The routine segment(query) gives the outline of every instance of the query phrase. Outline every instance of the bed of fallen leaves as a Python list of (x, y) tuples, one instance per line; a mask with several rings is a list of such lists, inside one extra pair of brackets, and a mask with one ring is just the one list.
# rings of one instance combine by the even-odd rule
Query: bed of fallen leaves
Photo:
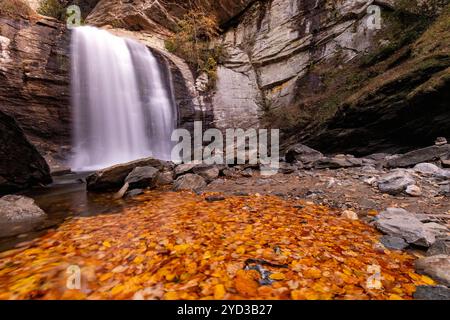
[[(417, 285), (433, 284), (432, 280), (413, 272), (413, 257), (405, 253), (384, 249), (378, 242), (379, 235), (370, 225), (340, 217), (340, 212), (301, 201), (288, 201), (272, 196), (227, 197), (224, 201), (209, 202), (202, 196), (189, 193), (159, 192), (154, 191), (140, 196), (138, 205), (119, 213), (91, 217), (75, 218), (66, 222), (56, 229), (20, 248), (0, 253), (0, 299), (410, 299)], [(67, 289), (68, 268), (72, 265), (80, 266), (82, 275), (80, 291)], [(367, 284), (373, 273), (373, 265), (380, 269), (381, 285), (375, 289)]]

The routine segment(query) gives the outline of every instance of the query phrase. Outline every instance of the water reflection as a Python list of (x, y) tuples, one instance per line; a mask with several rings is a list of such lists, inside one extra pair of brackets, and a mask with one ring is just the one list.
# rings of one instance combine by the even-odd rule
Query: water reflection
[(137, 203), (131, 199), (123, 199), (117, 200), (113, 199), (113, 194), (109, 193), (105, 194), (86, 192), (86, 185), (83, 180), (90, 173), (77, 173), (54, 178), (54, 183), (48, 186), (35, 188), (19, 194), (35, 199), (37, 205), (47, 213), (47, 218), (34, 227), (34, 229), (30, 232), (10, 237), (1, 237), (1, 229), (0, 232), (0, 252), (13, 248), (21, 242), (27, 241), (43, 234), (50, 228), (56, 227), (67, 219), (78, 215), (82, 217), (119, 212)]

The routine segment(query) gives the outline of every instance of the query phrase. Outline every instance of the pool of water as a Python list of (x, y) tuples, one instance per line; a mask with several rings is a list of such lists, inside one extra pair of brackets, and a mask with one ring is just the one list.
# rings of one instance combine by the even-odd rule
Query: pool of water
[[(20, 194), (34, 199), (37, 205), (45, 211), (47, 215), (46, 219), (34, 225), (32, 231), (28, 231), (14, 236), (0, 237), (0, 252), (11, 249), (22, 242), (30, 240), (46, 232), (50, 228), (56, 227), (67, 219), (76, 216), (90, 216), (108, 213), (120, 212), (126, 207), (137, 203), (131, 199), (125, 199), (115, 200), (112, 193), (108, 193), (104, 194), (87, 192), (84, 178), (90, 173), (75, 173), (54, 178), (53, 184), (43, 187), (37, 187), (18, 194)], [(6, 234), (0, 230), (0, 234)]]

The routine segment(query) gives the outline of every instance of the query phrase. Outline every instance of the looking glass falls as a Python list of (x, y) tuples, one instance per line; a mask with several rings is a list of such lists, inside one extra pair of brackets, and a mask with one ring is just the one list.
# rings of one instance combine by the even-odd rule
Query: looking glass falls
[(172, 145), (170, 137), (175, 127), (177, 118), (170, 88), (166, 81), (161, 67), (152, 52), (144, 45), (133, 40), (118, 37), (106, 31), (92, 27), (84, 26), (73, 29), (71, 50), (72, 68), (72, 97), (74, 154), (71, 165), (74, 171), (90, 171), (150, 156), (164, 160), (170, 160)]

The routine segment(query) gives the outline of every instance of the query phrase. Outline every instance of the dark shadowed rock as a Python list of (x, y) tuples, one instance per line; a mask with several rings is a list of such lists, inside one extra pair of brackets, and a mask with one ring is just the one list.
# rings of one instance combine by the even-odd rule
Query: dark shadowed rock
[(446, 168), (450, 168), (450, 159), (442, 159), (441, 162), (443, 167)]
[(150, 166), (144, 167), (137, 167), (132, 170), (125, 180), (126, 183), (129, 183), (129, 188), (131, 189), (153, 187), (156, 185), (156, 181), (159, 170), (155, 168)]
[(159, 172), (156, 178), (156, 186), (163, 186), (170, 185), (173, 183), (174, 179), (174, 173), (171, 171), (167, 171), (163, 172)]
[(295, 172), (296, 170), (301, 169), (302, 169), (302, 165), (300, 162), (299, 165), (292, 165), (288, 163), (282, 162), (280, 164), (279, 172), (283, 174), (290, 174)]
[(427, 286), (421, 285), (416, 288), (416, 292), (413, 295), (414, 299), (419, 300), (450, 300), (450, 288), (443, 286)]
[(318, 160), (314, 162), (314, 167), (317, 169), (327, 169), (325, 168), (334, 169), (356, 167), (361, 166), (364, 162), (360, 159), (355, 158), (351, 156), (340, 155), (342, 156), (329, 157), (323, 158)]
[(422, 274), (427, 275), (437, 281), (447, 286), (450, 286), (450, 255), (437, 255), (435, 256), (426, 257), (416, 260), (415, 265), (416, 271)]
[(196, 165), (195, 164), (191, 164), (187, 163), (189, 164), (181, 164), (176, 166), (174, 172), (177, 177), (184, 174), (189, 173), (191, 173), (193, 169)]
[(204, 178), (198, 175), (194, 174), (187, 174), (182, 176), (175, 180), (174, 185), (174, 190), (177, 191), (186, 190), (190, 190), (195, 192), (199, 192), (207, 186), (207, 184)]
[(241, 172), (241, 176), (249, 178), (253, 176), (254, 174), (253, 169), (249, 168), (246, 169), (242, 171)]
[(307, 146), (302, 144), (296, 144), (286, 150), (285, 158), (288, 163), (292, 163), (293, 162), (298, 161), (304, 164), (310, 164), (324, 157), (322, 153)]
[(86, 178), (87, 186), (88, 191), (104, 191), (117, 190), (123, 186), (126, 178), (135, 167), (143, 167), (150, 166), (155, 168), (159, 170), (166, 168), (172, 168), (172, 163), (152, 158), (145, 158), (147, 159), (142, 159), (123, 164), (116, 165), (96, 172), (90, 175)]
[(384, 236), (381, 237), (380, 241), (386, 248), (390, 249), (399, 250), (403, 250), (409, 246), (408, 243), (405, 242), (403, 238), (396, 237), (384, 235)]
[(140, 195), (144, 193), (144, 190), (140, 189), (135, 189), (133, 190), (132, 190), (128, 192), (127, 192), (125, 196), (128, 198), (130, 198)]
[(202, 177), (208, 182), (210, 182), (219, 177), (220, 171), (218, 167), (214, 165), (198, 165), (193, 168), (193, 172), (198, 175)]
[(213, 196), (209, 196), (204, 199), (208, 202), (216, 202), (225, 200), (225, 197), (218, 195), (211, 195)]
[(399, 156), (398, 158), (392, 159), (387, 162), (387, 166), (392, 168), (401, 167), (410, 167), (420, 163), (428, 162), (432, 161), (436, 161), (443, 157), (450, 155), (450, 143), (445, 145), (436, 146), (431, 146), (426, 148), (415, 150), (405, 154)]
[(28, 140), (23, 132), (13, 118), (0, 111), (0, 194), (12, 192), (40, 184), (47, 184), (52, 182), (49, 168), (46, 162), (33, 145)]

